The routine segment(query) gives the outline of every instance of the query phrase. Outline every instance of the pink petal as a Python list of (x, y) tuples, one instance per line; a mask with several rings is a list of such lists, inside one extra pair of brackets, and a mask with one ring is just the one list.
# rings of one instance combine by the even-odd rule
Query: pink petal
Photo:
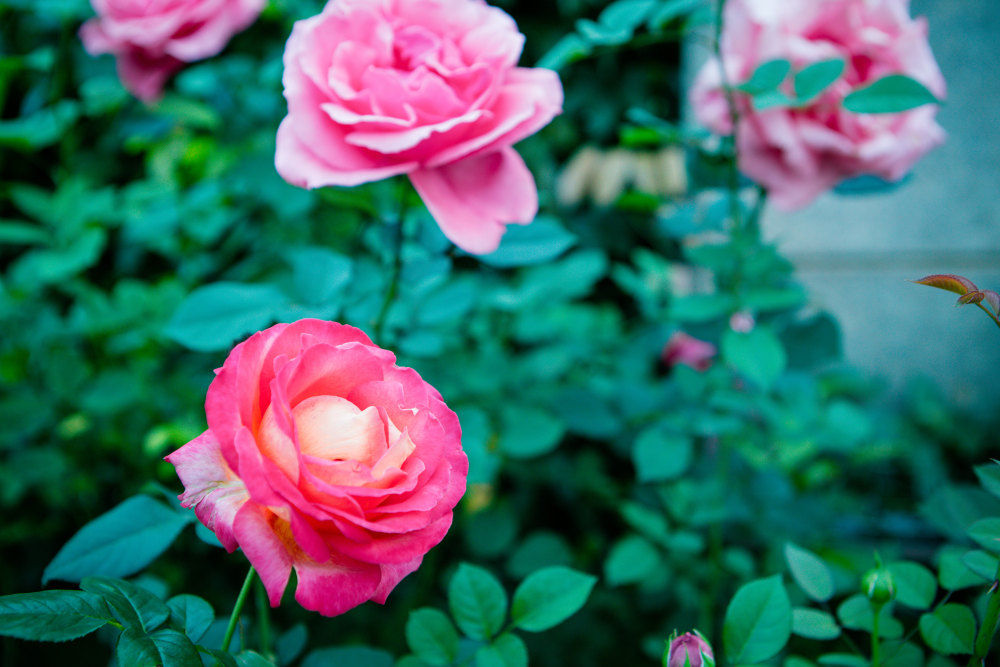
[(404, 577), (418, 569), (422, 562), (422, 556), (405, 563), (381, 565), (381, 579), (379, 584), (371, 599), (379, 604), (385, 604), (387, 598), (389, 594)]
[(506, 224), (528, 224), (535, 218), (538, 206), (538, 195), (533, 177), (521, 158), (511, 147), (505, 147), (494, 152), (469, 158), (434, 169), (421, 169), (410, 174), (411, 181), (446, 236), (462, 249), (475, 254), (490, 253), (498, 247)]
[(241, 548), (260, 577), (268, 594), (271, 606), (275, 607), (279, 605), (291, 573), (292, 558), (286, 545), (278, 536), (273, 527), (277, 517), (252, 503), (247, 503), (237, 512), (234, 523), (234, 533)]
[(379, 566), (336, 556), (326, 563), (320, 563), (307, 559), (297, 559), (294, 565), (298, 579), (295, 598), (304, 608), (316, 611), (325, 616), (335, 616), (343, 613), (372, 598), (379, 589), (381, 575)]

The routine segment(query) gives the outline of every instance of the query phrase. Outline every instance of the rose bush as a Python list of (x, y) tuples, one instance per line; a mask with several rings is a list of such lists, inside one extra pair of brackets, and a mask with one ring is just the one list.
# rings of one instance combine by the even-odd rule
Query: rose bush
[(255, 20), (266, 4), (265, 0), (90, 0), (98, 16), (81, 27), (80, 36), (87, 51), (93, 55), (108, 53), (115, 54), (119, 76), (124, 86), (137, 97), (145, 101), (152, 101), (161, 95), (165, 81), (187, 63), (210, 57), (220, 52), (233, 35), (248, 27)]
[[(730, 85), (748, 80), (759, 64), (776, 59), (788, 59), (796, 71), (816, 62), (839, 58), (847, 64), (841, 76), (819, 96), (801, 107), (778, 107), (756, 111), (746, 96), (736, 95), (740, 118), (737, 136), (741, 171), (768, 189), (776, 206), (787, 210), (802, 207), (843, 179), (871, 173), (892, 182), (901, 179), (921, 156), (944, 140), (944, 132), (935, 121), (937, 107), (931, 104), (896, 114), (857, 114), (844, 109), (841, 103), (849, 92), (891, 74), (903, 74), (918, 80), (940, 99), (945, 96), (945, 83), (928, 44), (926, 20), (909, 17), (909, 0), (730, 0), (726, 3), (720, 51)], [(707, 62), (696, 79), (691, 96), (697, 120), (721, 135), (733, 132), (718, 60)]]
[(556, 72), (547, 69), (516, 67), (524, 40), (509, 15), (478, 0), (331, 0), (320, 15), (297, 22), (285, 48), (283, 84), (289, 110), (277, 133), (276, 168), (287, 181), (300, 187), (349, 186), (406, 173), (445, 235), (463, 249), (475, 253), (488, 253), (497, 247), (507, 223), (530, 223), (538, 210), (537, 192), (532, 175), (511, 145), (539, 130), (562, 110), (562, 88)]
[(302, 320), (292, 324), (279, 324), (256, 334), (234, 348), (210, 386), (206, 397), (207, 431), (168, 456), (185, 487), (181, 504), (191, 507), (230, 552), (239, 545), (261, 577), (273, 606), (279, 603), (293, 567), (297, 575), (296, 599), (305, 607), (329, 616), (339, 614), (370, 599), (381, 604), (400, 580), (418, 567), (424, 554), (444, 537), (452, 522), (453, 509), (465, 491), (468, 461), (461, 447), (458, 417), (446, 407), (439, 393), (411, 369), (395, 366), (395, 355), (374, 345), (363, 332), (352, 327), (318, 320)]
[(679, 364), (683, 364), (700, 371), (707, 370), (712, 364), (717, 352), (716, 346), (706, 341), (701, 340), (678, 330), (671, 336), (661, 352), (661, 359), (667, 367), (671, 368)]

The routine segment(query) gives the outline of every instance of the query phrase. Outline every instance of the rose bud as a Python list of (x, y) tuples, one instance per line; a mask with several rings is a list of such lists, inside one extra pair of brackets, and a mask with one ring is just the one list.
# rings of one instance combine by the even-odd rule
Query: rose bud
[(677, 637), (676, 631), (670, 638), (667, 650), (663, 656), (663, 667), (716, 667), (712, 648), (698, 630)]
[(661, 354), (662, 361), (669, 369), (679, 364), (687, 365), (699, 371), (705, 371), (710, 367), (717, 352), (717, 348), (711, 343), (695, 338), (683, 332), (675, 332), (668, 341)]

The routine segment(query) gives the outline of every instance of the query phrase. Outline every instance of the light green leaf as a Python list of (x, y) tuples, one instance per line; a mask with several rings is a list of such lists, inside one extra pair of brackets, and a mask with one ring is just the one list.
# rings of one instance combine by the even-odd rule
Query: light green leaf
[(794, 81), (794, 88), (798, 104), (806, 104), (818, 97), (843, 74), (846, 64), (844, 60), (839, 58), (812, 63), (795, 74)]
[(785, 545), (784, 552), (785, 558), (793, 577), (802, 590), (811, 598), (818, 601), (827, 601), (834, 595), (834, 584), (832, 574), (826, 564), (817, 555), (790, 542)]
[(567, 231), (555, 218), (541, 216), (529, 225), (509, 225), (497, 250), (492, 253), (477, 257), (480, 261), (490, 266), (502, 268), (539, 264), (554, 260), (576, 243), (576, 236)]
[(176, 310), (165, 331), (166, 335), (175, 341), (191, 349), (206, 352), (226, 349), (246, 335), (260, 330), (272, 323), (278, 313), (288, 305), (288, 300), (281, 291), (271, 285), (257, 285), (229, 282), (218, 282), (197, 288), (188, 295)]
[(528, 667), (528, 652), (522, 640), (514, 634), (506, 633), (497, 638), (492, 644), (481, 648), (475, 654), (475, 667)]
[(931, 606), (937, 591), (936, 579), (928, 569), (918, 563), (902, 561), (890, 563), (887, 567), (892, 576), (896, 589), (896, 601), (904, 605), (917, 609), (926, 609)]
[(113, 617), (106, 603), (96, 594), (81, 591), (47, 590), (38, 592), (0, 596), (0, 635), (20, 639), (56, 642), (76, 639), (92, 632), (108, 623)]
[(746, 334), (728, 329), (722, 337), (721, 347), (724, 358), (739, 372), (762, 389), (769, 389), (780, 376), (786, 367), (787, 359), (783, 346), (770, 330), (765, 327), (759, 326)]
[(968, 550), (954, 545), (946, 545), (939, 554), (938, 580), (941, 587), (947, 590), (958, 590), (983, 584), (990, 579), (975, 573), (962, 561)]
[(578, 611), (585, 603), (597, 581), (595, 577), (578, 572), (569, 568), (556, 566), (537, 571), (528, 577), (519, 585), (514, 594), (511, 612), (512, 620), (515, 626), (528, 631), (535, 632), (546, 630), (560, 623)]
[(757, 95), (775, 89), (785, 80), (791, 69), (791, 62), (782, 58), (760, 63), (747, 81), (734, 87), (738, 90), (753, 95)]
[(873, 114), (902, 112), (928, 104), (940, 103), (938, 99), (921, 83), (907, 76), (898, 74), (884, 77), (863, 88), (857, 89), (846, 96), (843, 102), (844, 108), (855, 113)]
[(804, 608), (795, 608), (792, 612), (792, 632), (799, 636), (819, 640), (832, 640), (840, 636), (841, 630), (835, 619), (831, 614), (819, 610)]
[(124, 577), (135, 573), (147, 566), (169, 547), (183, 528), (195, 519), (192, 514), (178, 512), (147, 496), (139, 495), (128, 499), (83, 527), (67, 542), (44, 571), (43, 583), (55, 579), (78, 582), (86, 576), (101, 576)]
[(972, 654), (976, 629), (976, 622), (972, 611), (966, 606), (954, 603), (949, 603), (939, 607), (931, 613), (926, 613), (921, 616), (919, 624), (921, 635), (928, 646), (939, 653), (947, 655), (960, 654)]
[(652, 575), (662, 565), (662, 558), (660, 552), (654, 545), (644, 538), (636, 535), (630, 535), (618, 541), (612, 548), (604, 564), (604, 574), (609, 586), (615, 586), (642, 582)]
[(750, 582), (740, 587), (727, 607), (723, 629), (723, 639), (726, 655), (732, 663), (753, 663), (763, 661), (777, 654), (787, 643), (791, 634), (792, 620), (791, 605), (780, 576), (775, 576)]
[(449, 607), (457, 625), (468, 637), (478, 640), (488, 640), (494, 636), (503, 625), (507, 609), (507, 598), (505, 590), (498, 580), (487, 570), (467, 563), (462, 563), (449, 582), (448, 597)]
[(856, 654), (840, 653), (831, 653), (823, 655), (818, 658), (818, 664), (829, 667), (870, 667), (870, 662), (865, 658)]
[[(836, 614), (842, 626), (847, 629), (862, 630), (871, 634), (874, 628), (874, 615), (871, 602), (867, 597), (859, 593), (847, 598), (838, 606)], [(879, 620), (879, 636), (888, 639), (899, 639), (903, 634), (903, 625), (892, 616), (892, 604), (887, 604), (881, 608)]]
[(686, 471), (691, 462), (694, 447), (689, 437), (669, 431), (659, 426), (653, 426), (640, 433), (633, 446), (632, 457), (639, 482), (653, 482), (669, 480), (678, 477)]
[(993, 462), (993, 463), (976, 466), (974, 470), (983, 488), (996, 497), (1000, 498), (1000, 464)]
[(565, 432), (565, 427), (563, 423), (548, 413), (533, 407), (512, 405), (505, 408), (502, 413), (502, 429), (499, 441), (501, 451), (514, 458), (530, 458), (549, 453), (559, 444)]
[(326, 303), (334, 297), (351, 280), (353, 267), (350, 259), (321, 247), (308, 246), (290, 249), (287, 254), (287, 260), (292, 265), (295, 294), (309, 304), (318, 305)]
[(994, 553), (1000, 553), (1000, 518), (986, 518), (977, 521), (970, 526), (968, 530), (969, 536), (976, 542), (985, 549)]
[(451, 622), (445, 614), (435, 609), (429, 608), (423, 608), (411, 612), (405, 627), (405, 636), (411, 651), (422, 660), (432, 665), (447, 665), (454, 661), (458, 651), (459, 637), (457, 632)]

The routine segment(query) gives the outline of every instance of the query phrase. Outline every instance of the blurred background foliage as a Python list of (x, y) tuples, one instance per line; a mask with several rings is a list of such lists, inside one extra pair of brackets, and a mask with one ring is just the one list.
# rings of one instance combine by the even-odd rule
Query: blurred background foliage
[[(320, 0), (273, 0), (258, 22), (213, 58), (176, 75), (163, 100), (148, 108), (130, 97), (118, 82), (111, 57), (89, 58), (75, 34), (92, 10), (86, 0), (0, 0), (0, 513), (0, 594), (36, 590), (45, 565), (76, 528), (138, 490), (181, 488), (162, 457), (204, 429), (203, 393), (232, 343), (274, 322), (317, 316), (360, 326), (436, 386), (461, 417), (471, 481), (451, 534), (393, 594), (385, 609), (370, 604), (330, 621), (288, 603), (273, 612), (283, 664), (291, 664), (308, 634), (312, 646), (362, 643), (404, 653), (403, 629), (408, 610), (443, 600), (444, 582), (461, 560), (479, 563), (512, 585), (540, 566), (564, 564), (602, 576), (588, 607), (545, 637), (526, 637), (535, 664), (653, 664), (673, 628), (716, 632), (728, 598), (741, 582), (782, 569), (782, 548), (787, 539), (815, 550), (838, 568), (837, 590), (852, 592), (873, 551), (932, 564), (945, 542), (967, 540), (961, 527), (995, 509), (972, 489), (947, 485), (973, 479), (971, 467), (997, 450), (996, 427), (950, 408), (932, 384), (916, 386), (902, 399), (888, 399), (880, 382), (842, 364), (836, 321), (811, 306), (789, 263), (752, 231), (728, 228), (719, 143), (682, 123), (681, 35), (705, 40), (713, 8), (700, 1), (654, 0), (569, 0), (500, 2), (527, 36), (523, 63), (559, 67), (566, 91), (566, 113), (519, 147), (539, 181), (543, 214), (529, 227), (511, 229), (497, 254), (477, 259), (450, 247), (405, 181), (307, 193), (283, 182), (273, 169), (274, 133), (283, 114), (281, 53), (293, 21), (317, 13)], [(204, 543), (191, 530), (140, 581), (157, 591), (197, 592), (226, 614), (245, 562)], [(72, 655), (77, 664), (107, 664), (100, 636), (86, 640), (88, 649), (3, 641), (4, 665)], [(660, 353), (672, 333), (680, 329), (719, 346), (720, 356), (707, 371), (665, 366)], [(396, 235), (403, 237), (403, 278), (380, 331), (372, 331), (384, 303)], [(751, 314), (757, 325), (747, 334), (729, 327), (733, 313)], [(756, 199), (749, 191), (740, 205), (753, 218)]]

